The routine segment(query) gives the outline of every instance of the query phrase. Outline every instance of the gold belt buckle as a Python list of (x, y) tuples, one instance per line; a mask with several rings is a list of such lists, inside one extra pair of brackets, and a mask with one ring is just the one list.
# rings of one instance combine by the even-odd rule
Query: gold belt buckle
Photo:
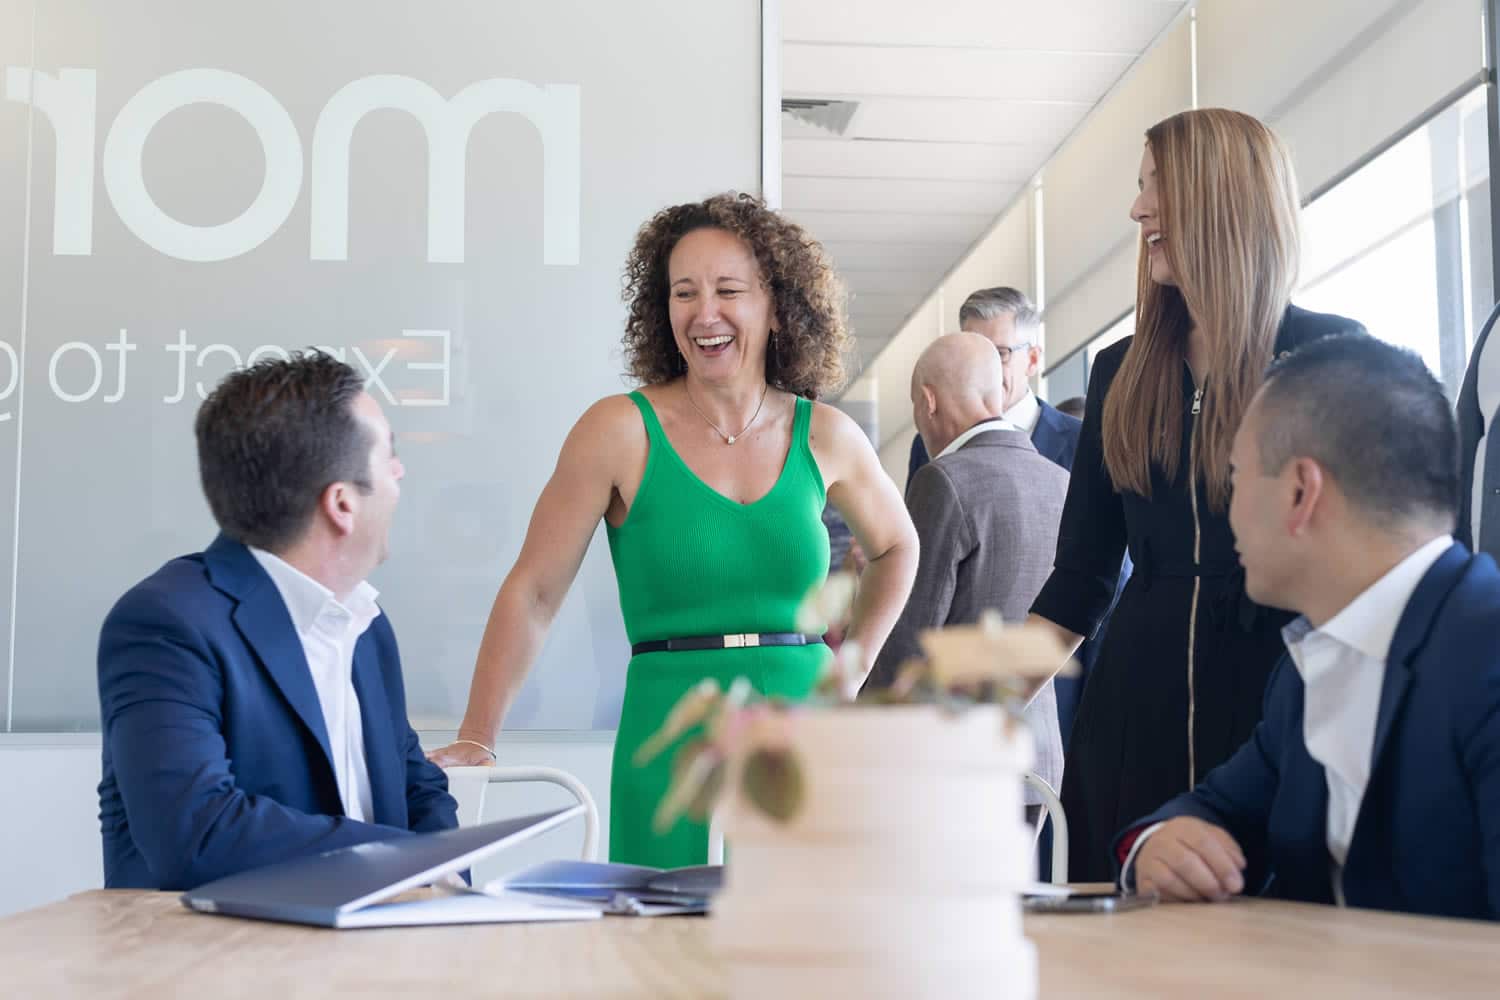
[(760, 645), (759, 634), (735, 634), (723, 636), (724, 648), (737, 648), (756, 647)]

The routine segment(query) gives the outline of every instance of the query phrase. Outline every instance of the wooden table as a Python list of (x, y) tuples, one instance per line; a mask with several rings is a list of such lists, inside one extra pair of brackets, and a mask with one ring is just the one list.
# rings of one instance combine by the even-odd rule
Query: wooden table
[[(615, 919), (573, 924), (496, 925), (337, 932), (191, 914), (169, 893), (94, 891), (0, 921), (0, 995), (19, 997), (265, 997), (271, 1000), (332, 995), (438, 997), (712, 998), (724, 995), (721, 968), (708, 949), (708, 921), (693, 918)], [(1243, 899), (1221, 905), (1167, 906), (1116, 915), (1058, 915), (1026, 918), (1026, 931), (1040, 951), (1042, 997), (1181, 997), (1500, 996), (1500, 925), (1422, 918)]]

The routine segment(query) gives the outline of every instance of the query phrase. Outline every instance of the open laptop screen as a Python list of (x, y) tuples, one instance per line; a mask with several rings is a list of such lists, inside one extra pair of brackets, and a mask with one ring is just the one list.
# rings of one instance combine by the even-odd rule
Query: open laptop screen
[(338, 927), (340, 916), (465, 869), (490, 854), (536, 836), (582, 814), (581, 804), (562, 809), (458, 829), (413, 835), (356, 845), (258, 868), (216, 880), (184, 893), (181, 899), (186, 907), (203, 912)]

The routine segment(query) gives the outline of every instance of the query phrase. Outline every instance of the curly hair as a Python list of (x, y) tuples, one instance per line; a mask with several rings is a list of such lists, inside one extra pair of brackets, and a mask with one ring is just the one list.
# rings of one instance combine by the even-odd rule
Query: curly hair
[(669, 317), (668, 258), (681, 238), (697, 229), (716, 228), (736, 236), (752, 250), (773, 302), (779, 327), (767, 351), (766, 379), (773, 387), (814, 400), (842, 389), (846, 378), (844, 358), (852, 342), (845, 319), (843, 286), (821, 245), (796, 224), (778, 215), (753, 195), (728, 192), (697, 202), (664, 208), (641, 227), (625, 264), (622, 296), (630, 308), (622, 341), (629, 375), (643, 384), (659, 384), (686, 373), (686, 364), (675, 344)]

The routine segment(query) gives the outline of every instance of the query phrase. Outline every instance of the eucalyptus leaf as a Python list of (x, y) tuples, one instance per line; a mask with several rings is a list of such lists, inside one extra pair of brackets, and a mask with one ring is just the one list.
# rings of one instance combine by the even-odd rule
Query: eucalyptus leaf
[(635, 766), (641, 766), (656, 758), (680, 736), (709, 717), (719, 707), (724, 698), (715, 680), (705, 679), (688, 691), (670, 711), (661, 728), (638, 747), (633, 758)]
[(805, 781), (800, 763), (791, 749), (762, 747), (751, 751), (745, 761), (742, 779), (745, 793), (753, 804), (769, 817), (779, 822), (788, 822), (801, 807), (805, 793)]
[(683, 747), (673, 759), (673, 776), (667, 791), (653, 817), (653, 827), (657, 833), (666, 833), (700, 796), (704, 785), (714, 770), (722, 767), (723, 757), (710, 743), (695, 739)]
[(721, 757), (716, 756), (693, 797), (686, 805), (685, 814), (699, 823), (707, 823), (721, 797), (727, 774), (727, 762)]

